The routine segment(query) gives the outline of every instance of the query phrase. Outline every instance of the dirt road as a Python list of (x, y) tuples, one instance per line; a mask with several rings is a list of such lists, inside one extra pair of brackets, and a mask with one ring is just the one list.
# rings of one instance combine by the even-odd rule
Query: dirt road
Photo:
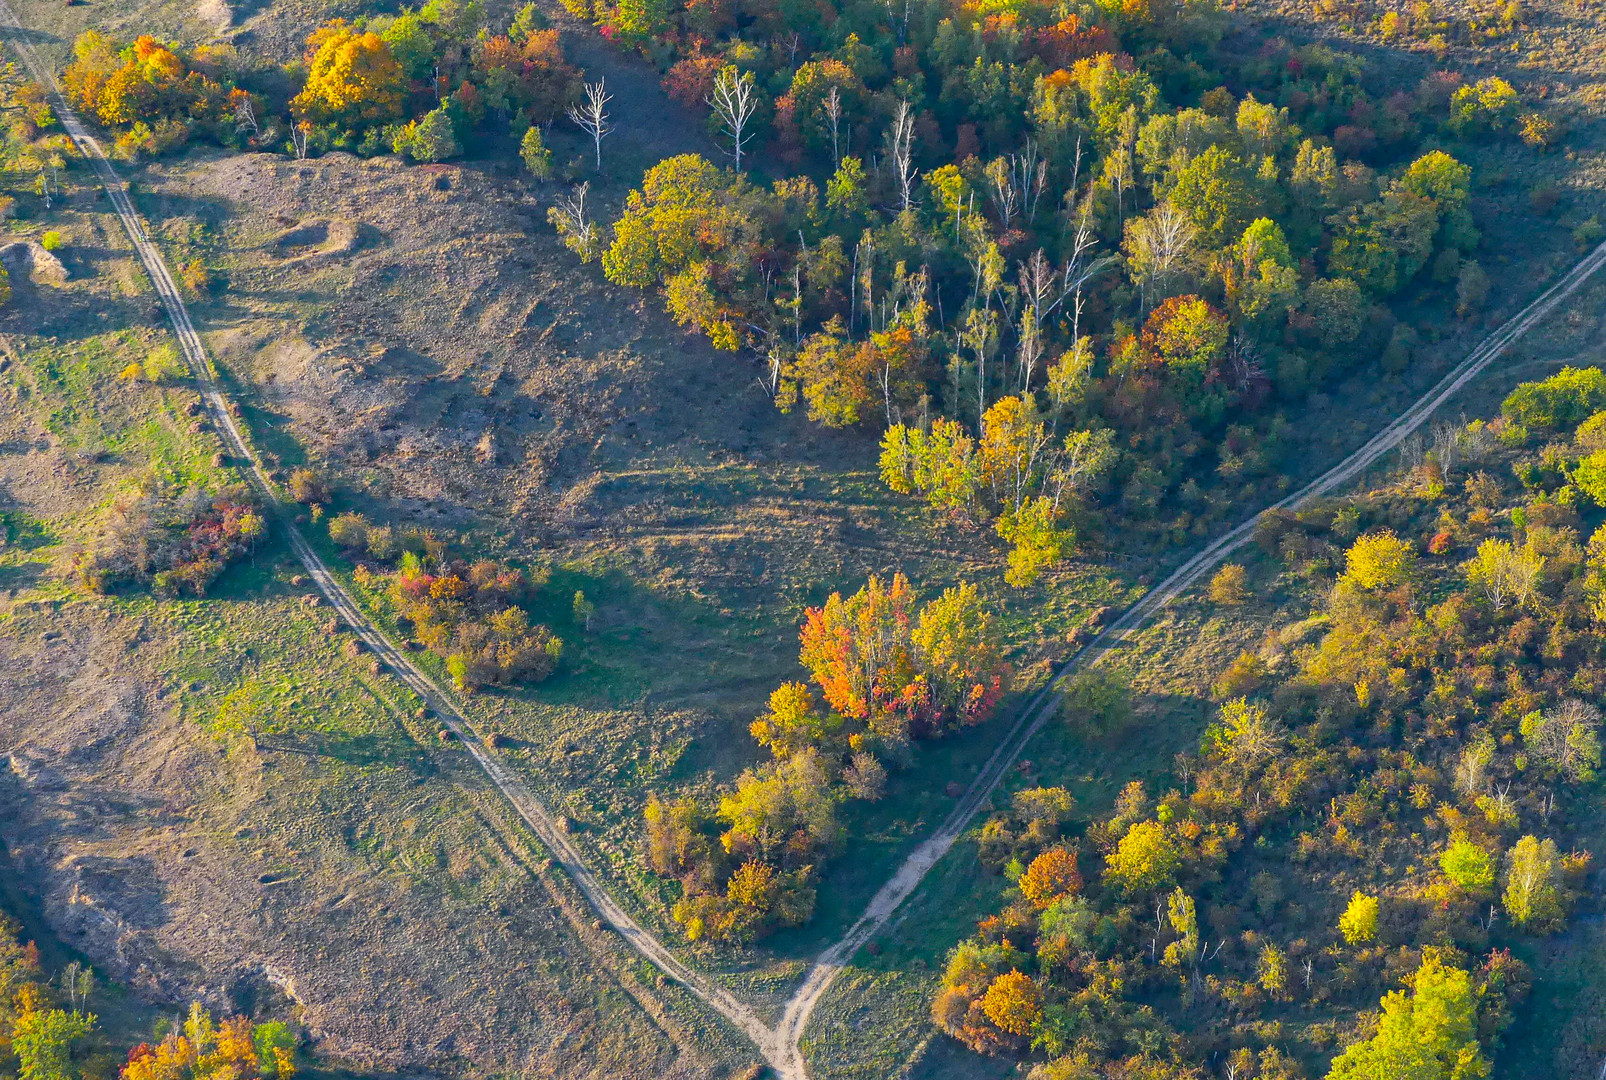
[(231, 455), (247, 465), (252, 482), (287, 534), (292, 549), (320, 591), (346, 623), (400, 679), (428, 703), (564, 869), (601, 917), (649, 962), (680, 983), (742, 1031), (769, 1060), (776, 1057), (773, 1031), (747, 1006), (724, 989), (680, 962), (667, 947), (628, 915), (605, 890), (543, 804), (506, 767), (476, 733), (457, 705), (371, 622), (298, 530), (254, 451), (239, 428), (178, 289), (158, 248), (153, 244), (125, 188), (99, 144), (66, 101), (50, 67), (30, 48), (10, 7), (0, 0), (0, 27), (31, 76), (52, 91), (54, 105), (66, 131), (89, 162), (122, 223), (168, 315), (188, 366)]
[[(249, 467), (250, 476), (287, 534), (292, 549), (338, 614), (402, 681), (428, 702), (603, 918), (639, 954), (740, 1029), (786, 1080), (803, 1080), (807, 1075), (799, 1044), (813, 1010), (844, 965), (882, 927), (958, 839), (1034, 735), (1057, 711), (1059, 683), (1074, 671), (1094, 663), (1216, 565), (1251, 539), (1259, 513), (1201, 550), (1124, 613), (1062, 668), (1055, 680), (1029, 703), (942, 826), (910, 854), (845, 935), (821, 954), (786, 1005), (780, 1025), (772, 1030), (755, 1011), (714, 981), (682, 964), (663, 943), (632, 919), (607, 892), (545, 807), (480, 738), (457, 705), (368, 619), (295, 526), (259, 460), (237, 424), (173, 278), (101, 147), (62, 96), (50, 68), (34, 51), (10, 7), (0, 0), (0, 27), (33, 79), (52, 89), (61, 123), (90, 164), (112, 203), (169, 316), (186, 361), (230, 452)], [(1444, 379), (1369, 442), (1320, 477), (1268, 509), (1294, 506), (1348, 484), (1425, 422), (1454, 395), (1606, 263), (1606, 244), (1602, 244), (1520, 313), (1492, 334)]]
[(1297, 506), (1330, 493), (1356, 479), (1432, 417), (1447, 402), (1606, 263), (1606, 242), (1591, 252), (1532, 303), (1490, 335), (1436, 385), (1374, 437), (1327, 472), (1209, 544), (1138, 601), (1063, 666), (1053, 681), (1028, 705), (944, 823), (908, 856), (893, 877), (881, 888), (845, 935), (820, 955), (785, 1008), (779, 1032), (783, 1058), (775, 1064), (785, 1080), (803, 1080), (807, 1075), (799, 1044), (812, 1012), (846, 962), (880, 930), (966, 829), (1034, 735), (1058, 711), (1060, 686), (1072, 673), (1091, 666), (1223, 560), (1249, 542), (1263, 513)]

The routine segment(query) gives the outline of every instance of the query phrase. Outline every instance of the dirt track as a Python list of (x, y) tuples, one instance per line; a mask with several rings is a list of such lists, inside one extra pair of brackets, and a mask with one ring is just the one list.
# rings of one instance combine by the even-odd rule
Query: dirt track
[[(57, 92), (57, 107), (65, 128), (93, 166), (159, 295), (210, 412), (234, 455), (249, 464), (253, 480), (277, 514), (293, 549), (321, 591), (345, 621), (403, 682), (431, 704), (483, 771), (555, 857), (595, 909), (640, 955), (681, 984), (743, 1032), (787, 1080), (803, 1080), (807, 1071), (798, 1045), (814, 1008), (847, 960), (884, 925), (956, 841), (1036, 732), (1058, 710), (1057, 680), (1098, 660), (1222, 560), (1249, 541), (1260, 515), (1252, 517), (1196, 554), (1126, 612), (1062, 668), (1057, 678), (1028, 704), (971, 787), (939, 829), (913, 851), (844, 936), (821, 954), (785, 1007), (780, 1026), (771, 1030), (755, 1011), (726, 990), (680, 962), (666, 946), (632, 919), (603, 887), (544, 806), (489, 749), (446, 693), (394, 646), (364, 614), (283, 511), (275, 489), (236, 422), (171, 274), (96, 140)], [(1437, 385), (1375, 437), (1328, 472), (1269, 509), (1294, 506), (1354, 480), (1414, 430), (1606, 263), (1604, 243), (1525, 309), (1491, 335)], [(52, 73), (18, 34), (12, 34), (12, 45), (34, 78), (53, 88)], [(10, 8), (0, 0), (0, 24), (10, 30), (22, 30)]]

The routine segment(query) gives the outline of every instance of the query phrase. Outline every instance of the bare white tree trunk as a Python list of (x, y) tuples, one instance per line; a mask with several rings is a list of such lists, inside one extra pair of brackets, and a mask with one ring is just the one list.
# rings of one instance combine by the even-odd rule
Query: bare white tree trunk
[(912, 164), (912, 152), (914, 137), (914, 114), (907, 101), (900, 101), (890, 136), (892, 155), (900, 188), (902, 210), (909, 210), (912, 203), (912, 186), (917, 173)]
[(585, 84), (586, 100), (569, 108), (568, 118), (593, 138), (596, 158), (596, 169), (601, 172), (601, 143), (603, 138), (614, 130), (606, 110), (607, 104), (613, 97), (605, 91), (605, 79), (599, 79), (596, 84)]
[(839, 147), (839, 128), (842, 115), (842, 105), (838, 87), (832, 85), (822, 107), (830, 127), (833, 161), (833, 168), (840, 167), (841, 157)]
[(720, 121), (724, 134), (731, 142), (735, 168), (740, 170), (745, 143), (751, 139), (752, 133), (746, 129), (757, 108), (754, 90), (754, 77), (751, 72), (741, 73), (732, 65), (727, 65), (719, 72), (707, 101)]

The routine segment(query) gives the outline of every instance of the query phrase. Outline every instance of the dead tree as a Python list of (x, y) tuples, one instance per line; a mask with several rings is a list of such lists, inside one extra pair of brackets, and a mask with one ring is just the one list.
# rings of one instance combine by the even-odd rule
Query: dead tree
[(839, 128), (843, 112), (839, 88), (833, 85), (830, 89), (822, 105), (822, 109), (829, 125), (832, 146), (833, 168), (840, 167), (841, 157), (839, 146)]
[(912, 152), (914, 137), (914, 114), (907, 101), (900, 101), (894, 119), (894, 124), (889, 136), (893, 160), (900, 189), (902, 211), (907, 211), (911, 208), (913, 183), (917, 175), (912, 163)]
[(586, 101), (569, 106), (568, 118), (593, 138), (596, 158), (596, 169), (601, 172), (601, 141), (614, 130), (605, 107), (613, 97), (605, 91), (605, 79), (599, 79), (597, 83), (585, 85)]
[(723, 133), (731, 142), (735, 168), (740, 171), (743, 149), (753, 135), (747, 128), (757, 108), (754, 90), (754, 77), (751, 72), (739, 73), (733, 65), (728, 65), (719, 72), (707, 101), (720, 121)]

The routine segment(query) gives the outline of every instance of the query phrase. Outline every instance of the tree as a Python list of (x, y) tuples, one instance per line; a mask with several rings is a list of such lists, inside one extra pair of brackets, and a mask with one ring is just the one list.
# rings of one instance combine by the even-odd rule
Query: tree
[(615, 24), (622, 33), (630, 38), (644, 41), (658, 35), (668, 23), (671, 6), (666, 0), (619, 0)]
[(1416, 277), (1429, 260), (1440, 225), (1440, 207), (1434, 200), (1398, 185), (1391, 187), (1380, 200), (1354, 208), (1334, 238), (1328, 265), (1330, 273), (1353, 280), (1377, 298), (1393, 295)]
[(1522, 718), (1520, 728), (1526, 749), (1532, 759), (1554, 771), (1560, 777), (1570, 782), (1586, 782), (1593, 779), (1601, 761), (1600, 729), (1601, 713), (1597, 707), (1579, 699), (1569, 697), (1553, 710), (1530, 713)]
[(1044, 910), (1059, 900), (1079, 893), (1082, 885), (1075, 854), (1062, 845), (1056, 845), (1043, 851), (1032, 861), (1017, 882), (1022, 896), (1038, 910)]
[(1350, 344), (1358, 338), (1363, 327), (1366, 308), (1365, 298), (1359, 286), (1352, 279), (1342, 278), (1319, 279), (1310, 283), (1305, 294), (1304, 307), (1311, 320), (1317, 339), (1324, 348), (1333, 349)]
[(613, 97), (605, 91), (605, 79), (600, 79), (595, 84), (585, 84), (585, 99), (568, 107), (568, 118), (594, 139), (596, 167), (600, 173), (601, 165), (601, 144), (603, 139), (614, 130), (606, 107)]
[(1016, 587), (1026, 587), (1035, 583), (1044, 571), (1060, 563), (1075, 550), (1076, 533), (1064, 524), (1062, 512), (1048, 496), (1037, 496), (1028, 499), (1012, 510), (1007, 510), (998, 517), (994, 530), (1009, 546), (1005, 575), (1006, 583)]
[(730, 142), (735, 168), (740, 171), (742, 156), (746, 143), (753, 137), (749, 125), (758, 107), (752, 72), (741, 72), (733, 65), (727, 65), (720, 70), (707, 100), (719, 125), (720, 133)]
[(1270, 718), (1264, 706), (1250, 703), (1246, 698), (1241, 697), (1222, 704), (1217, 723), (1210, 728), (1206, 738), (1223, 761), (1242, 768), (1252, 767), (1282, 751), (1286, 736), (1282, 726)]
[(753, 721), (750, 731), (754, 738), (780, 759), (807, 748), (820, 748), (828, 736), (841, 725), (841, 718), (822, 713), (816, 709), (814, 698), (807, 685), (800, 682), (786, 682), (771, 693), (767, 714)]
[(788, 757), (743, 773), (733, 791), (720, 798), (718, 816), (728, 827), (721, 837), (723, 848), (731, 854), (772, 862), (788, 858), (800, 862), (835, 846), (840, 837), (830, 785), (830, 777), (818, 753), (809, 747)]
[(294, 116), (316, 123), (339, 123), (351, 127), (385, 122), (400, 116), (405, 92), (405, 78), (388, 45), (372, 32), (360, 33), (338, 18), (315, 31), (308, 39), (308, 77), (303, 89), (290, 104)]
[(1519, 104), (1517, 92), (1508, 82), (1497, 76), (1489, 76), (1472, 84), (1457, 88), (1451, 95), (1447, 127), (1457, 135), (1470, 135), (1495, 132), (1505, 127), (1515, 118)]
[(1346, 942), (1353, 945), (1371, 942), (1376, 938), (1380, 916), (1380, 900), (1356, 889), (1339, 920), (1339, 928)]
[(428, 113), (421, 119), (408, 124), (397, 133), (392, 148), (398, 153), (404, 153), (415, 161), (430, 163), (442, 161), (459, 155), (462, 149), (456, 138), (452, 120), (443, 106)]
[(1560, 924), (1565, 915), (1562, 887), (1561, 858), (1555, 841), (1548, 839), (1542, 841), (1531, 835), (1525, 835), (1508, 852), (1505, 876), (1504, 906), (1514, 925), (1537, 930), (1546, 930)]
[(599, 253), (595, 227), (587, 215), (586, 200), (589, 189), (589, 180), (578, 185), (569, 195), (555, 197), (553, 206), (548, 209), (548, 221), (552, 224), (567, 248), (579, 256), (583, 263), (589, 263), (596, 259)]
[(1164, 298), (1168, 291), (1191, 270), (1199, 231), (1186, 214), (1170, 202), (1163, 202), (1142, 217), (1127, 220), (1122, 247), (1132, 278), (1139, 284), (1145, 304)]
[(975, 585), (961, 582), (924, 605), (909, 639), (935, 716), (971, 725), (987, 718), (998, 694), (1002, 662), (996, 647), (993, 618)]
[(1395, 587), (1409, 581), (1415, 569), (1415, 554), (1409, 543), (1398, 538), (1392, 531), (1384, 530), (1359, 537), (1346, 553), (1346, 571), (1343, 580), (1359, 588), (1373, 591)]
[(1469, 973), (1445, 965), (1430, 951), (1410, 981), (1409, 991), (1394, 991), (1381, 1001), (1382, 1016), (1374, 1036), (1351, 1046), (1334, 1059), (1326, 1080), (1484, 1080), (1492, 1069), (1478, 1042), (1478, 992)]
[(1208, 247), (1217, 248), (1239, 235), (1252, 217), (1256, 202), (1248, 170), (1240, 159), (1220, 146), (1212, 146), (1198, 155), (1179, 171), (1169, 194), (1169, 200), (1190, 217), (1199, 230), (1201, 241)]
[(90, 1033), (96, 1021), (95, 1015), (33, 1007), (23, 1009), (14, 1025), (11, 1043), (19, 1062), (21, 1080), (72, 1080), (76, 1073), (71, 1067), (71, 1053), (73, 1044)]
[(934, 420), (929, 431), (900, 424), (890, 427), (883, 438), (879, 466), (882, 479), (894, 492), (921, 496), (935, 509), (960, 510), (973, 506), (981, 491), (981, 468), (974, 441), (957, 422), (944, 418)]
[(1224, 355), (1229, 335), (1226, 317), (1199, 296), (1188, 295), (1170, 298), (1155, 308), (1143, 327), (1142, 342), (1171, 372), (1189, 377), (1191, 385), (1201, 385), (1205, 377)]
[(1467, 839), (1458, 839), (1452, 841), (1440, 858), (1440, 866), (1447, 878), (1460, 888), (1475, 894), (1487, 892), (1493, 888), (1496, 876), (1495, 860), (1485, 848)]
[(521, 141), (520, 148), (520, 157), (527, 170), (533, 176), (541, 180), (549, 180), (552, 175), (552, 151), (546, 146), (539, 126), (533, 124), (526, 132)]
[(1135, 896), (1156, 891), (1172, 884), (1182, 864), (1181, 852), (1163, 824), (1153, 821), (1133, 822), (1106, 860), (1106, 876), (1127, 894)]
[(998, 976), (991, 982), (981, 1000), (982, 1009), (988, 1019), (1001, 1030), (1019, 1037), (1027, 1036), (1042, 1014), (1041, 994), (1031, 978), (1017, 970), (1012, 970)]
[(913, 184), (917, 174), (913, 164), (913, 154), (915, 119), (907, 100), (900, 100), (894, 118), (893, 126), (888, 135), (888, 143), (901, 198), (901, 209), (906, 212), (911, 208)]
[(1497, 613), (1510, 603), (1526, 605), (1533, 599), (1545, 558), (1537, 552), (1531, 542), (1518, 548), (1508, 541), (1491, 538), (1480, 543), (1475, 558), (1466, 563), (1464, 569), (1469, 583), (1480, 590)]

